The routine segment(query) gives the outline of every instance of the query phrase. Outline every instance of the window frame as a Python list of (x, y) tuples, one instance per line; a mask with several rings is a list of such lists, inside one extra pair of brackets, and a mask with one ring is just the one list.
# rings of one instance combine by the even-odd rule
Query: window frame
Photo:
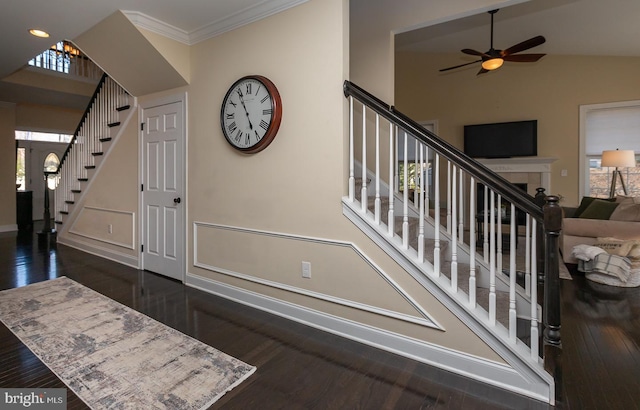
[[(579, 132), (578, 185), (578, 197), (581, 198), (590, 193), (589, 174), (589, 160), (595, 157), (592, 155), (586, 156), (586, 122), (588, 114), (593, 111), (630, 107), (636, 107), (640, 108), (640, 100), (625, 101), (594, 104), (580, 105)], [(636, 157), (639, 153), (637, 150)]]

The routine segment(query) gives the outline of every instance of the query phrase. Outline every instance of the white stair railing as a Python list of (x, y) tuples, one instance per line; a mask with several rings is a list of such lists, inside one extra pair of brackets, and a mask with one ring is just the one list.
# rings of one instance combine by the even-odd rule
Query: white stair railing
[[(384, 230), (390, 237), (397, 236), (399, 245), (406, 255), (423, 273), (425, 277), (430, 277), (456, 300), (461, 299), (472, 314), (506, 344), (521, 352), (528, 358), (536, 359), (532, 366), (539, 366), (539, 308), (536, 289), (536, 218), (525, 209), (513, 203), (507, 204), (504, 197), (507, 193), (497, 191), (493, 188), (491, 171), (487, 176), (466, 173), (463, 164), (455, 162), (438, 149), (410, 132), (356, 98), (349, 96), (350, 117), (350, 168), (348, 200), (360, 211), (362, 218), (377, 226), (386, 223)], [(381, 218), (381, 184), (386, 185), (389, 204), (386, 221)], [(383, 150), (390, 162), (387, 172), (381, 174), (380, 157)], [(518, 335), (518, 320), (530, 321), (529, 331)], [(402, 206), (401, 225), (396, 228), (394, 212), (398, 205)], [(356, 162), (361, 164), (361, 177), (359, 185), (353, 176)], [(374, 152), (375, 163), (372, 170), (367, 167), (367, 152)], [(375, 192), (371, 193), (368, 187), (368, 181), (375, 181)], [(426, 252), (426, 240), (432, 244), (433, 252)], [(478, 203), (478, 192), (484, 193), (484, 199)], [(373, 195), (373, 209), (369, 204), (368, 195)], [(440, 178), (441, 173), (446, 171), (446, 178)], [(413, 157), (408, 148), (414, 146)], [(361, 150), (353, 149), (361, 143)], [(521, 226), (523, 215), (526, 226)], [(502, 213), (503, 203), (507, 212)]]

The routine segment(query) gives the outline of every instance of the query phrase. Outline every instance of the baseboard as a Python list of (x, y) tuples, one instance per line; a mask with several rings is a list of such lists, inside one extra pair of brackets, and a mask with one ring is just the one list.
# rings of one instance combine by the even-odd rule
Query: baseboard
[(18, 226), (17, 224), (13, 224), (11, 225), (4, 225), (0, 226), (0, 232), (11, 232), (16, 231), (18, 230)]
[(497, 387), (545, 402), (549, 401), (548, 386), (533, 383), (510, 366), (481, 358), (381, 329), (366, 325), (260, 294), (196, 275), (187, 272), (185, 285), (249, 306), (346, 338), (393, 353)]
[(59, 234), (57, 238), (57, 243), (71, 247), (109, 260), (137, 269), (139, 269), (139, 264), (140, 262), (138, 257), (126, 254), (102, 247), (79, 241), (70, 238), (68, 234)]

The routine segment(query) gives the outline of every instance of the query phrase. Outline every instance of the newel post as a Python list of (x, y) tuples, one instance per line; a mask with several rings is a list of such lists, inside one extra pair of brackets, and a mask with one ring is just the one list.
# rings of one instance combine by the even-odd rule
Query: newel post
[[(542, 284), (545, 278), (544, 272), (546, 271), (545, 264), (545, 241), (544, 228), (543, 224), (537, 224), (536, 233), (536, 255), (538, 282)], [(534, 201), (542, 210), (545, 205), (547, 196), (543, 187), (536, 188), (536, 193), (534, 197)]]
[(562, 209), (559, 205), (559, 196), (552, 195), (545, 197), (546, 203), (543, 208), (544, 217), (545, 245), (545, 270), (544, 293), (544, 330), (543, 334), (544, 350), (544, 362), (545, 368), (555, 379), (555, 400), (559, 400), (561, 396), (562, 377), (561, 360), (562, 347), (560, 330), (561, 326), (561, 311), (559, 265), (560, 261), (559, 254), (559, 238), (562, 228)]

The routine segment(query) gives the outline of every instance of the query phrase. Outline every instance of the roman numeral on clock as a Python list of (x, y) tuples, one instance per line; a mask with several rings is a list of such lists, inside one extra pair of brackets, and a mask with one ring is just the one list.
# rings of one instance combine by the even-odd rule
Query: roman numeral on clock
[(268, 129), (269, 125), (266, 121), (262, 120), (261, 120), (260, 124), (258, 125), (266, 131)]

